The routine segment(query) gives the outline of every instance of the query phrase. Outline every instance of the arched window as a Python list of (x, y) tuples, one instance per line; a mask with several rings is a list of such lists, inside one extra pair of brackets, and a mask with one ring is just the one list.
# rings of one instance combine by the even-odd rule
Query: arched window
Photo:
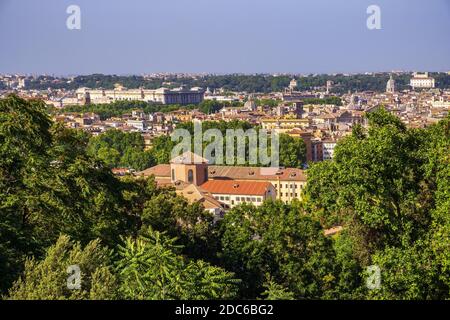
[(189, 183), (193, 183), (194, 178), (193, 175), (193, 171), (194, 170), (190, 169), (188, 171), (188, 181)]

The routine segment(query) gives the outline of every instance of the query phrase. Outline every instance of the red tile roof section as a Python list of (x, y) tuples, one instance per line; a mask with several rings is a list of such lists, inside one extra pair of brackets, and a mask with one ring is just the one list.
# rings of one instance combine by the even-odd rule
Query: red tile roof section
[(166, 164), (161, 164), (147, 169), (143, 171), (139, 172), (136, 173), (136, 176), (145, 176), (145, 177), (153, 175), (156, 177), (168, 177), (170, 180), (170, 165)]
[(221, 194), (244, 195), (252, 195), (263, 196), (272, 185), (271, 183), (267, 182), (257, 182), (225, 180), (210, 180), (201, 185), (201, 188), (213, 194)]
[[(261, 180), (265, 181), (270, 180), (297, 181), (306, 182), (306, 176), (304, 170), (293, 168), (285, 168), (279, 169), (252, 167), (224, 166), (216, 166), (210, 165), (208, 168), (208, 173), (209, 179), (215, 179), (250, 180), (252, 181), (257, 180)], [(166, 164), (161, 164), (147, 169), (141, 172), (137, 172), (135, 176), (148, 176), (153, 175), (156, 177), (166, 177), (170, 179), (170, 165)]]

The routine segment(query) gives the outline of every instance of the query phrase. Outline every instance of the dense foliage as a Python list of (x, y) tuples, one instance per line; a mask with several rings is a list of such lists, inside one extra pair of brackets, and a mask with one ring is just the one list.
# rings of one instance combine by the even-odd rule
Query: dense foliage
[(369, 115), (370, 128), (366, 131), (359, 127), (354, 130), (353, 135), (341, 142), (336, 148), (334, 160), (313, 166), (308, 173), (307, 193), (311, 210), (324, 225), (339, 224), (345, 228), (340, 237), (351, 249), (350, 259), (360, 266), (377, 265), (382, 270), (383, 284), (381, 290), (371, 291), (369, 297), (387, 299), (441, 299), (449, 297), (450, 289), (449, 282), (450, 244), (448, 231), (450, 227), (450, 173), (449, 168), (450, 152), (450, 117), (427, 129), (408, 129), (397, 119), (382, 109)]
[[(297, 137), (293, 137), (286, 134), (280, 134), (279, 139), (279, 160), (281, 166), (290, 167), (301, 168), (306, 160), (306, 146), (302, 139)], [(202, 132), (204, 133), (210, 129), (219, 129), (223, 138), (223, 142), (224, 158), (228, 141), (227, 134), (227, 130), (243, 130), (244, 134), (253, 128), (258, 135), (261, 128), (244, 121), (235, 120), (233, 121), (206, 121), (202, 122)], [(244, 152), (244, 157), (240, 164), (239, 160), (240, 158), (238, 153), (240, 149), (238, 144), (237, 137), (233, 137), (234, 150), (235, 154), (235, 163), (224, 163), (220, 165), (238, 165), (265, 166), (259, 162), (255, 164), (250, 163), (250, 152), (255, 152), (255, 150), (250, 150), (249, 145), (249, 139), (245, 138), (246, 146)], [(163, 159), (165, 164), (175, 143), (173, 142), (163, 144), (157, 141), (158, 146), (153, 151), (160, 152), (166, 155)], [(193, 137), (194, 133), (194, 124), (191, 122), (187, 123), (182, 123), (177, 126), (177, 129), (186, 129)], [(203, 151), (206, 148), (211, 141), (203, 141)], [(258, 141), (258, 147), (256, 151), (257, 154), (266, 151), (261, 149)], [(271, 140), (269, 135), (268, 149), (267, 154), (270, 154), (270, 146)], [(159, 138), (167, 141), (171, 138)], [(190, 150), (195, 150), (193, 144)], [(194, 142), (192, 138), (192, 143)]]
[(335, 278), (333, 274), (333, 267), (334, 254), (330, 239), (325, 238), (323, 231), (319, 223), (308, 216), (298, 203), (287, 205), (277, 202), (268, 202), (257, 209), (253, 206), (243, 205), (227, 213), (221, 224), (222, 232), (221, 242), (223, 250), (221, 256), (227, 269), (234, 271), (238, 277), (243, 280), (241, 287), (242, 297), (256, 297), (262, 294), (265, 286), (275, 283), (291, 293), (296, 298), (318, 298), (323, 297), (328, 289), (332, 288)]
[(79, 105), (68, 106), (56, 112), (70, 112), (85, 113), (92, 112), (98, 115), (103, 120), (113, 117), (119, 117), (126, 114), (130, 114), (135, 110), (141, 110), (147, 114), (158, 112), (167, 113), (179, 110), (192, 110), (196, 109), (206, 114), (214, 113), (226, 106), (233, 106), (240, 103), (219, 102), (212, 100), (206, 100), (197, 105), (163, 105), (149, 102), (139, 101), (117, 101), (107, 104), (93, 104), (78, 106)]
[[(241, 75), (237, 74), (223, 75), (206, 75), (193, 78), (189, 77), (178, 77), (174, 75), (168, 75), (164, 78), (146, 78), (142, 76), (125, 76), (95, 74), (83, 76), (78, 76), (72, 79), (59, 79), (49, 76), (42, 76), (30, 82), (29, 88), (45, 90), (49, 88), (62, 89), (60, 88), (76, 90), (81, 87), (113, 89), (115, 84), (119, 83), (128, 88), (142, 88), (155, 89), (163, 86), (171, 88), (184, 85), (214, 89), (222, 88), (226, 91), (249, 92), (279, 92), (288, 87), (293, 76), (255, 75)], [(351, 75), (337, 74), (331, 75), (319, 74), (297, 77), (299, 90), (308, 90), (316, 88), (325, 88), (327, 81), (332, 81), (334, 85), (331, 92), (344, 93), (351, 91), (384, 91), (390, 75), (386, 73), (378, 73), (374, 74), (359, 74)], [(437, 88), (450, 88), (450, 76), (446, 73), (429, 73), (435, 78)], [(399, 90), (409, 89), (410, 73), (393, 75)]]
[(109, 130), (105, 133), (95, 137), (90, 138), (87, 148), (88, 153), (98, 158), (111, 168), (124, 167), (140, 171), (153, 166), (155, 162), (152, 152), (144, 150), (144, 139), (140, 133), (125, 133), (119, 130), (113, 130)]
[[(145, 151), (144, 144), (144, 139), (140, 133), (125, 133), (119, 130), (111, 129), (102, 134), (90, 138), (87, 147), (87, 152), (91, 155), (103, 161), (104, 164), (111, 168), (129, 168), (139, 171), (143, 170), (157, 164), (164, 164), (169, 162), (173, 148), (176, 146), (177, 142), (172, 140), (170, 136), (160, 136), (153, 138), (151, 148)], [(306, 147), (304, 143), (300, 138), (292, 137), (283, 133), (280, 137), (280, 164), (287, 167), (292, 167), (301, 168), (306, 159)], [(202, 123), (202, 127), (203, 133), (209, 129), (219, 129), (224, 137), (223, 148), (225, 157), (226, 143), (227, 145), (226, 132), (229, 129), (237, 129), (248, 130), (254, 127), (247, 122), (240, 121), (224, 122), (226, 121), (214, 122), (207, 121)], [(243, 164), (238, 163), (238, 156), (237, 158), (238, 146), (236, 138), (235, 141), (235, 162), (227, 165), (249, 165), (249, 153), (248, 140), (246, 141), (245, 160)], [(193, 123), (180, 123), (177, 128), (188, 130), (193, 137), (194, 132)], [(203, 141), (203, 151), (207, 147), (208, 141)], [(262, 166), (259, 162), (254, 166)]]

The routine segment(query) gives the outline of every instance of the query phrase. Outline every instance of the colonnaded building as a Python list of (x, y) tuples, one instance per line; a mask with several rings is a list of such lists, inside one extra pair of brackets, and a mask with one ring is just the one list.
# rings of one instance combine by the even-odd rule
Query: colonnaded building
[(413, 89), (420, 88), (434, 88), (435, 86), (435, 79), (429, 76), (428, 72), (424, 72), (426, 73), (414, 73), (413, 76), (410, 80), (410, 85)]
[(76, 92), (77, 99), (80, 104), (101, 103), (109, 103), (117, 101), (139, 101), (152, 102), (164, 104), (178, 104), (182, 105), (193, 104), (198, 104), (203, 101), (205, 92), (202, 88), (196, 87), (189, 89), (184, 86), (175, 89), (161, 88), (153, 90), (140, 88), (141, 89), (128, 89), (117, 84), (114, 89), (107, 90), (105, 89), (101, 89), (79, 88)]

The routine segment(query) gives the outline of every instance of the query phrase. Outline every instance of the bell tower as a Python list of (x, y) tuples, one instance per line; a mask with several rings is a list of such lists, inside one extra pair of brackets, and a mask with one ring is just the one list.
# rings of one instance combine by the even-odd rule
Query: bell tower
[(197, 186), (201, 185), (208, 180), (208, 160), (189, 151), (179, 156), (175, 157), (170, 161), (171, 177), (171, 182), (181, 181), (189, 184), (193, 184)]

